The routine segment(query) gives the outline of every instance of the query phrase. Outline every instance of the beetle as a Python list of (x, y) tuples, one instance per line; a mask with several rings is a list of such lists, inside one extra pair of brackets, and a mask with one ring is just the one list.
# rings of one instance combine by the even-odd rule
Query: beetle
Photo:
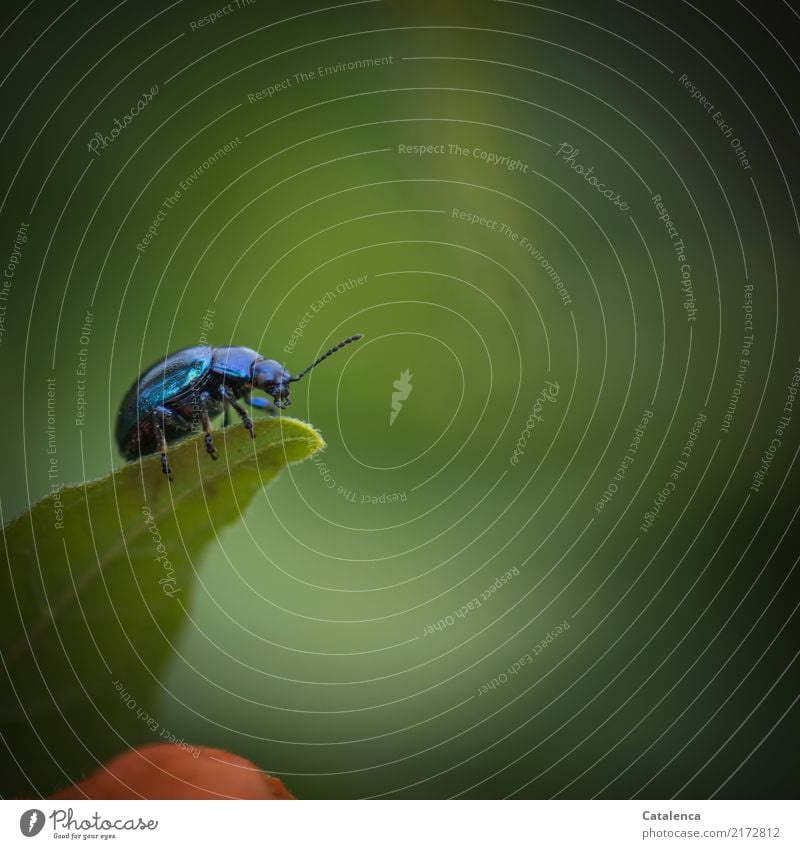
[[(169, 480), (173, 479), (167, 456), (168, 444), (180, 441), (202, 427), (207, 453), (216, 461), (217, 455), (213, 440), (211, 418), (224, 412), (227, 424), (228, 407), (234, 408), (253, 439), (255, 435), (253, 423), (247, 411), (239, 402), (243, 400), (252, 407), (266, 410), (274, 414), (290, 405), (289, 384), (298, 381), (317, 365), (345, 346), (362, 338), (360, 333), (349, 337), (330, 349), (294, 377), (283, 365), (249, 348), (237, 346), (220, 347), (194, 346), (178, 350), (148, 368), (131, 387), (121, 403), (116, 422), (116, 440), (121, 454), (129, 461), (160, 451), (162, 470)], [(264, 391), (270, 398), (251, 396), (254, 390)]]

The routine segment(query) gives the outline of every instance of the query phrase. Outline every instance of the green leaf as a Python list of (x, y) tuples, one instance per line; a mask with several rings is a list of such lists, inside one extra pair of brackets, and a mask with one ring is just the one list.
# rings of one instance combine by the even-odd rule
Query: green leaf
[(173, 730), (160, 727), (152, 710), (159, 687), (159, 671), (172, 652), (176, 634), (186, 612), (199, 554), (224, 526), (238, 519), (260, 488), (270, 483), (288, 463), (304, 460), (325, 446), (320, 434), (296, 419), (276, 418), (256, 422), (256, 440), (239, 425), (214, 433), (219, 458), (215, 463), (207, 456), (203, 438), (192, 438), (169, 449), (174, 482), (168, 483), (157, 455), (121, 467), (103, 479), (63, 488), (4, 526), (0, 554), (0, 733), (0, 796), (43, 796), (77, 779), (120, 749), (152, 739), (169, 740)]

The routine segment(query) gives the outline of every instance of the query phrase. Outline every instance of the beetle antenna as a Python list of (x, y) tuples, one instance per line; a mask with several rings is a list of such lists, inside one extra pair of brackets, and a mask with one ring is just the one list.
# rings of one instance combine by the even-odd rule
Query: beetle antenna
[(297, 375), (289, 379), (289, 382), (296, 382), (306, 375), (309, 371), (336, 352), (347, 345), (362, 338), (364, 334), (358, 333), (349, 337), (330, 349)]

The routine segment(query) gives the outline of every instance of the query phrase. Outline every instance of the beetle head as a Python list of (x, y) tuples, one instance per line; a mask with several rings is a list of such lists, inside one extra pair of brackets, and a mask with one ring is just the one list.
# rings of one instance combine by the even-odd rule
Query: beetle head
[(291, 375), (281, 364), (274, 360), (263, 359), (255, 361), (252, 367), (251, 381), (254, 387), (263, 391), (271, 396), (276, 406), (280, 408), (284, 408), (290, 405), (289, 390), (289, 384), (291, 380)]
[(274, 360), (262, 359), (256, 360), (252, 365), (251, 382), (254, 387), (263, 391), (272, 396), (275, 406), (282, 409), (289, 406), (291, 402), (289, 396), (289, 384), (299, 380), (320, 363), (345, 346), (362, 338), (360, 333), (347, 338), (326, 352), (296, 376), (292, 376), (281, 364)]

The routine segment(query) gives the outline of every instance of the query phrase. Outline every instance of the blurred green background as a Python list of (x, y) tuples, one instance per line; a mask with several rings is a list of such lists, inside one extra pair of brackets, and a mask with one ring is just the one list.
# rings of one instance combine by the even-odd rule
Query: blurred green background
[[(799, 406), (794, 410), (760, 490), (750, 488), (773, 439), (798, 365), (797, 68), (785, 47), (799, 22), (779, 2), (721, 10), (717, 4), (559, 2), (557, 10), (511, 2), (368, 2), (279, 6), (258, 0), (221, 9), (205, 3), (44, 3), (4, 9), (1, 255), (7, 269), (0, 354), (5, 416), (0, 494), (3, 522), (58, 485), (100, 476), (121, 463), (112, 435), (118, 401), (142, 369), (174, 349), (198, 343), (247, 345), (298, 371), (328, 346), (359, 330), (365, 337), (295, 386), (291, 413), (315, 424), (329, 442), (324, 456), (288, 470), (198, 562), (189, 618), (153, 691), (134, 695), (163, 726), (189, 743), (227, 747), (279, 775), (299, 797), (796, 796), (797, 776), (785, 754), (797, 722), (796, 576)], [(696, 312), (687, 311), (675, 243), (651, 198), (659, 194), (685, 248)], [(706, 418), (677, 482), (649, 528), (644, 517), (667, 484), (700, 413)], [(743, 383), (738, 383), (747, 285), (752, 284), (753, 341)], [(51, 477), (47, 423), (47, 380), (56, 384), (57, 473)], [(614, 481), (645, 411), (653, 411), (632, 464)], [(391, 425), (393, 386), (407, 369), (412, 388)], [(154, 86), (158, 90), (112, 140), (111, 131)], [(621, 209), (584, 177), (593, 175), (620, 196)], [(560, 386), (554, 401), (537, 401), (548, 380)], [(619, 487), (601, 511), (595, 508), (611, 482)], [(43, 779), (14, 792), (51, 792)], [(734, 390), (738, 399), (729, 428), (723, 422)], [(542, 642), (533, 662), (507, 672)]]

